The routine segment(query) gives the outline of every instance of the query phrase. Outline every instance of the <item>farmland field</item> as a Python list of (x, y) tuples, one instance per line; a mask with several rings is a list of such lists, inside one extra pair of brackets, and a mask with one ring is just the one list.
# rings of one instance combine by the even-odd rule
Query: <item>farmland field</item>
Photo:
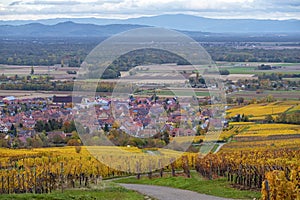
[(291, 101), (290, 103), (284, 102), (267, 103), (257, 104), (251, 104), (246, 106), (240, 107), (232, 108), (227, 111), (227, 116), (229, 117), (233, 117), (238, 114), (243, 114), (251, 117), (259, 117), (269, 115), (275, 115), (286, 111), (290, 109), (294, 108), (294, 106), (299, 104), (300, 102), (300, 101), (294, 102), (296, 101)]
[(299, 96), (299, 91), (295, 91), (291, 90), (287, 91), (277, 91), (265, 90), (267, 91), (263, 91), (263, 93), (258, 93), (255, 91), (240, 91), (233, 93), (232, 93), (227, 96), (234, 97), (242, 97), (246, 99), (253, 99), (254, 97), (258, 99), (261, 98), (263, 98), (269, 95), (271, 95), (275, 98), (281, 100), (287, 100), (285, 99), (292, 100), (299, 100), (300, 94)]
[(242, 62), (238, 63), (230, 62), (217, 62), (217, 66), (221, 69), (227, 69), (232, 74), (257, 74), (268, 73), (266, 74), (273, 73), (280, 73), (284, 74), (299, 73), (300, 67), (300, 63), (268, 63), (269, 65), (274, 66), (280, 66), (282, 67), (278, 69), (268, 70), (257, 70), (257, 67), (262, 64), (266, 64), (267, 63), (255, 62)]
[(246, 130), (240, 133), (239, 132), (239, 136), (261, 136), (278, 135), (282, 135), (299, 134), (300, 132), (300, 125), (282, 124), (253, 124), (247, 126)]
[(254, 74), (258, 72), (254, 70), (257, 68), (255, 67), (222, 67), (222, 69), (225, 69), (229, 71), (231, 75), (232, 74)]
[[(13, 90), (0, 90), (0, 96), (10, 96), (12, 95), (19, 99), (28, 99), (41, 97), (42, 98), (53, 97), (54, 95), (59, 96), (68, 96), (72, 95), (72, 91), (31, 91)], [(112, 94), (108, 92), (96, 92), (96, 95), (109, 96)], [(85, 95), (90, 95), (90, 93), (88, 92), (76, 92), (76, 94)]]
[(23, 99), (31, 98), (44, 97), (51, 97), (54, 95), (71, 95), (72, 93), (72, 91), (29, 91), (11, 90), (0, 90), (0, 96), (10, 96), (12, 95), (16, 97), (16, 98)]
[[(67, 73), (68, 70), (73, 71), (78, 71), (79, 68), (71, 67), (50, 66), (33, 66), (34, 72), (36, 76), (44, 75), (51, 76), (58, 80), (69, 80), (76, 76), (76, 75)], [(28, 66), (8, 65), (0, 65), (0, 69), (2, 74), (6, 75), (11, 76), (17, 75), (21, 77), (30, 75), (31, 69), (32, 66)]]

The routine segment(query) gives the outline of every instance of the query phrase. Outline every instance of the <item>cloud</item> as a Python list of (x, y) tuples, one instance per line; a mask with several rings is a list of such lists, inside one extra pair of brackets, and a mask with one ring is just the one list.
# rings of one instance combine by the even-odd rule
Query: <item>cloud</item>
[(290, 19), (295, 18), (300, 19), (300, 4), (299, 0), (288, 0), (284, 1), (280, 0), (84, 0), (73, 0), (69, 1), (57, 0), (25, 0), (19, 1), (3, 0), (0, 12), (2, 19), (18, 19), (22, 14), (22, 19), (29, 16), (29, 18), (51, 18), (60, 16), (69, 17), (87, 17), (92, 16), (96, 17), (119, 18), (127, 18), (141, 16), (147, 16), (171, 13), (179, 13), (192, 14), (205, 17), (224, 18), (248, 18), (281, 19)]
[(74, 1), (44, 1), (38, 0), (40, 1), (35, 1), (27, 3), (29, 5), (55, 5), (59, 6), (62, 5), (73, 5), (80, 4), (80, 2)]
[(23, 1), (15, 1), (11, 3), (10, 2), (9, 6), (13, 6), (18, 5)]

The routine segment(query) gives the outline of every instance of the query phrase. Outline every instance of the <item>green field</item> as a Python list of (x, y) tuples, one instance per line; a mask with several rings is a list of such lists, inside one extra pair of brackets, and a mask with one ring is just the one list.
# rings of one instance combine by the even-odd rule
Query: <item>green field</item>
[(228, 70), (230, 73), (231, 74), (253, 74), (257, 72), (256, 70), (255, 72), (256, 67), (224, 67), (220, 69)]
[(272, 95), (275, 98), (279, 100), (297, 100), (300, 98), (299, 91), (292, 90), (286, 91), (273, 91), (267, 90), (269, 91), (264, 91), (263, 93), (257, 94), (256, 91), (241, 91), (233, 93), (227, 96), (234, 97), (242, 97), (246, 99), (252, 99), (254, 98), (259, 99), (267, 97), (268, 95)]
[[(189, 91), (177, 91), (179, 90), (173, 91), (162, 90), (160, 91), (156, 91), (156, 93), (159, 97), (160, 95), (165, 96), (175, 96), (173, 95), (180, 96), (186, 96), (190, 97), (194, 95), (199, 96), (209, 96), (210, 94), (209, 92), (205, 92), (195, 91), (197, 92)], [(154, 91), (152, 90), (146, 90), (142, 91), (135, 94), (142, 95), (153, 95), (154, 93)]]
[(279, 71), (271, 70), (257, 70), (256, 67), (223, 67), (219, 69), (229, 70), (230, 74), (257, 74), (257, 75), (265, 73), (266, 74), (277, 73), (288, 74), (292, 74), (299, 73), (299, 71), (295, 70), (283, 70)]
[(283, 78), (283, 80), (294, 81), (300, 81), (300, 78)]
[[(247, 62), (233, 63), (235, 62), (218, 62), (217, 65), (219, 69), (219, 70), (224, 69), (228, 70), (231, 74), (258, 74), (267, 73), (265, 74), (275, 73), (290, 74), (299, 73), (299, 71), (300, 63), (275, 63)], [(257, 70), (257, 66), (258, 66), (262, 64), (269, 64), (273, 66), (282, 66), (283, 68), (276, 70)]]
[(66, 190), (62, 193), (61, 191), (55, 191), (49, 194), (29, 194), (31, 193), (23, 194), (10, 194), (2, 195), (1, 194), (0, 199), (9, 200), (70, 200), (68, 199), (77, 200), (144, 200), (144, 195), (138, 193), (133, 191), (128, 190), (122, 187), (116, 186), (116, 184), (110, 183), (110, 187), (104, 189), (98, 188), (100, 189), (73, 189), (75, 190), (70, 189)]
[(275, 63), (271, 65), (276, 66), (280, 66), (285, 67), (294, 66), (298, 65), (299, 67), (300, 63)]

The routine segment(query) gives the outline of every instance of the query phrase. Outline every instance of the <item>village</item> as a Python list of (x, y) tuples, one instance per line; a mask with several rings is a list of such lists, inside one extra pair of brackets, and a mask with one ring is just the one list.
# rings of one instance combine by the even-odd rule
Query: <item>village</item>
[[(161, 132), (167, 132), (170, 137), (189, 136), (204, 134), (208, 127), (211, 111), (207, 109), (200, 110), (198, 102), (193, 104), (189, 99), (179, 101), (176, 97), (171, 98), (145, 97), (135, 97), (131, 96), (126, 100), (114, 99), (98, 96), (93, 98), (89, 98), (66, 96), (56, 96), (45, 98), (37, 98), (19, 99), (13, 96), (9, 96), (0, 98), (0, 112), (1, 116), (0, 125), (0, 145), (3, 147), (19, 148), (24, 147), (63, 146), (70, 143), (74, 145), (74, 139), (78, 140), (81, 132), (92, 134), (94, 132), (101, 131), (108, 132), (113, 128), (120, 130), (131, 136), (141, 138), (147, 138), (152, 137)], [(83, 128), (76, 128), (74, 121)]]
[[(297, 98), (298, 82), (286, 80), (283, 75), (271, 73), (255, 75), (251, 74), (230, 74), (221, 76), (219, 81), (210, 83), (205, 78), (210, 79), (212, 75), (201, 76), (197, 73), (184, 71), (180, 74), (187, 77), (183, 84), (180, 79), (176, 88), (177, 76), (170, 78), (170, 71), (164, 71), (154, 77), (149, 78), (148, 71), (141, 66), (137, 75), (142, 80), (148, 82), (142, 85), (138, 91), (121, 98), (113, 98), (110, 90), (104, 94), (97, 94), (91, 97), (80, 95), (71, 96), (71, 92), (65, 94), (57, 92), (66, 87), (72, 88), (74, 81), (59, 82), (54, 80), (49, 82), (50, 78), (39, 76), (32, 78), (22, 79), (16, 75), (11, 77), (1, 75), (3, 82), (0, 87), (12, 89), (18, 84), (26, 83), (30, 89), (34, 85), (40, 88), (41, 84), (50, 84), (54, 87), (62, 86), (50, 94), (46, 94), (31, 96), (33, 91), (24, 92), (25, 96), (0, 96), (0, 146), (16, 148), (76, 145), (82, 144), (81, 137), (83, 133), (92, 135), (98, 132), (109, 133), (112, 129), (116, 129), (132, 137), (141, 138), (151, 138), (158, 134), (166, 133), (170, 137), (204, 135), (208, 130), (209, 124), (216, 123), (226, 126), (228, 122), (220, 117), (218, 122), (214, 118), (215, 113), (208, 106), (214, 101), (213, 96), (220, 96), (222, 92), (226, 93), (226, 102), (222, 105), (236, 103), (240, 105), (258, 101), (253, 96), (260, 97), (262, 101), (270, 102), (279, 97), (290, 98)], [(106, 86), (112, 87), (111, 80), (104, 80), (100, 88)], [(165, 87), (160, 87), (154, 83), (156, 79), (165, 83)], [(152, 71), (161, 65), (153, 65)], [(169, 65), (176, 68), (178, 65)], [(225, 115), (225, 110), (220, 111)], [(187, 65), (185, 69), (189, 69)]]

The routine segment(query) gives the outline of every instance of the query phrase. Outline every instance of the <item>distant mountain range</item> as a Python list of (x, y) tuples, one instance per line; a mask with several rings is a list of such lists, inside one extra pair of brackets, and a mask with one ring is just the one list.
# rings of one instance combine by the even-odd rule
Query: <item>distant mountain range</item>
[[(173, 15), (162, 15), (150, 17), (131, 18), (123, 20), (121, 19), (109, 19), (87, 18), (63, 18), (39, 20), (34, 21), (32, 20), (0, 21), (0, 35), (6, 34), (14, 29), (16, 27), (6, 26), (2, 25), (9, 25), (20, 26), (22, 28), (26, 28), (30, 26), (34, 28), (39, 26), (45, 30), (50, 27), (55, 31), (63, 26), (61, 25), (71, 26), (71, 21), (75, 23), (85, 24), (83, 29), (92, 30), (91, 28), (96, 28), (93, 30), (97, 33), (99, 29), (105, 29), (106, 31), (114, 33), (117, 29), (121, 31), (136, 27), (149, 26), (161, 27), (179, 30), (202, 32), (225, 33), (300, 33), (300, 20), (267, 20), (245, 19), (213, 19), (181, 14), (177, 14)], [(26, 26), (21, 26), (19, 25), (31, 24)], [(76, 30), (73, 30), (73, 34), (75, 34)], [(110, 25), (112, 24), (120, 24), (118, 25)], [(80, 32), (85, 30), (77, 30)], [(96, 25), (102, 25), (100, 26), (94, 26)]]
[(68, 21), (69, 22), (63, 22), (53, 25), (48, 25), (37, 23), (33, 23), (22, 25), (16, 25), (18, 26), (10, 25), (0, 25), (0, 36), (5, 37), (99, 37), (99, 36), (103, 37), (107, 37), (112, 35), (118, 33), (132, 29), (146, 27), (141, 25), (126, 25), (120, 24), (104, 25), (84, 24), (80, 24)]

